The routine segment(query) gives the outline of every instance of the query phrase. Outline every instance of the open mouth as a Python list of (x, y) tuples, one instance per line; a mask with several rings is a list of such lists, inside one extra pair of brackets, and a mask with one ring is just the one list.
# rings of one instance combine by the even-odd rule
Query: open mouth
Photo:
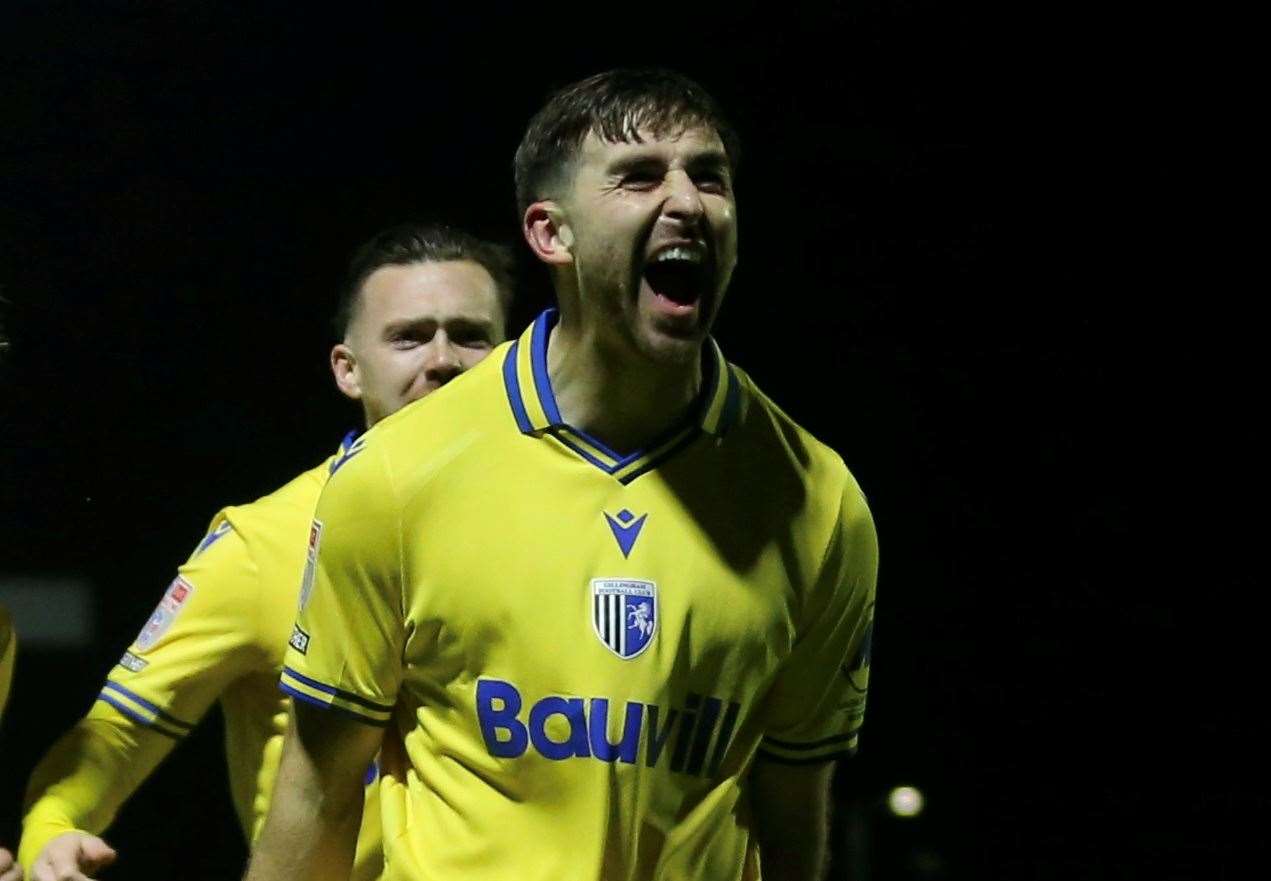
[(654, 295), (671, 307), (677, 307), (676, 311), (686, 311), (697, 305), (710, 293), (713, 276), (711, 264), (703, 250), (695, 247), (677, 246), (662, 250), (645, 264), (643, 278)]

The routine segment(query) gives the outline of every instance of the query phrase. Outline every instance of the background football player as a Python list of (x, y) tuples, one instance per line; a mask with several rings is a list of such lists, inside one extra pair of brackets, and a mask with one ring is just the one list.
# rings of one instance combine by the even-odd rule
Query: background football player
[[(114, 861), (116, 852), (99, 837), (125, 801), (218, 699), (224, 712), (230, 789), (248, 843), (258, 835), (269, 803), (290, 706), (277, 684), (311, 543), (306, 542), (319, 492), (330, 476), (359, 454), (361, 445), (350, 435), (334, 456), (256, 502), (220, 511), (135, 641), (110, 673), (88, 715), (54, 745), (31, 775), (19, 858), (35, 881), (85, 878)], [(405, 225), (384, 231), (365, 244), (353, 257), (335, 321), (341, 340), (330, 352), (331, 367), (339, 390), (360, 403), (368, 426), (443, 386), (486, 357), (503, 337), (514, 284), (511, 251), (444, 225)], [(376, 879), (381, 871), (377, 804), (372, 781), (353, 878)]]

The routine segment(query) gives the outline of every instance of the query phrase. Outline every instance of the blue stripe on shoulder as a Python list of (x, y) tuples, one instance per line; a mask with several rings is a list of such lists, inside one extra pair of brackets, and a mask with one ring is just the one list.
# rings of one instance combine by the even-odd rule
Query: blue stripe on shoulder
[(333, 461), (329, 469), (329, 475), (333, 475), (346, 463), (367, 448), (363, 446), (344, 451), (338, 460)]
[(195, 550), (194, 555), (200, 554), (206, 550), (232, 530), (232, 524), (227, 520), (220, 524), (201, 541)]

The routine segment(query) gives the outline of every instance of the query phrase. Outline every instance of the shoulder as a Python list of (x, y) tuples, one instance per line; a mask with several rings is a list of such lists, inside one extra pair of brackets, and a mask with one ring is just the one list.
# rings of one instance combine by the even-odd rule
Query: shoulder
[(290, 567), (293, 557), (303, 555), (303, 538), (311, 521), (333, 458), (304, 472), (273, 491), (251, 502), (222, 508), (213, 518), (205, 535), (200, 541), (181, 570), (183, 576), (197, 576), (203, 579), (240, 581), (248, 577), (254, 578), (261, 568), (271, 568), (278, 559)]
[(226, 506), (218, 516), (229, 520), (236, 528), (258, 522), (270, 522), (281, 516), (296, 515), (307, 517), (311, 514), (331, 471), (332, 466), (338, 462), (338, 456), (333, 456), (321, 464), (298, 475), (275, 490), (249, 503), (238, 505)]
[(745, 371), (735, 365), (730, 366), (743, 391), (736, 433), (746, 455), (764, 461), (770, 479), (777, 479), (775, 472), (798, 484), (800, 494), (833, 518), (848, 499), (858, 499), (864, 504), (861, 488), (847, 467), (840, 453), (814, 436), (810, 431), (799, 424), (766, 394)]
[(355, 492), (363, 496), (372, 489), (409, 496), (443, 466), (498, 436), (519, 436), (505, 390), (502, 366), (511, 344), (506, 343), (499, 346), (479, 364), (424, 398), (412, 403), (373, 426), (359, 440), (359, 455), (332, 475), (327, 493), (333, 495)]

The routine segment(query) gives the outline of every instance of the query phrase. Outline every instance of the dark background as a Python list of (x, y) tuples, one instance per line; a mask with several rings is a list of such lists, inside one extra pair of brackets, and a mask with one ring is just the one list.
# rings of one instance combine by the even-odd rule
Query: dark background
[[(745, 146), (739, 185), (742, 260), (716, 333), (725, 351), (798, 421), (840, 451), (869, 494), (883, 545), (872, 695), (862, 757), (840, 775), (835, 873), (878, 879), (1225, 877), (1231, 869), (1212, 817), (1227, 803), (1221, 778), (1177, 760), (1213, 720), (1191, 712), (1197, 669), (1163, 671), (1154, 653), (1187, 644), (1187, 623), (1141, 564), (1149, 552), (1135, 513), (1148, 469), (1139, 425), (1151, 405), (1143, 365), (1151, 322), (1142, 275), (1106, 259), (1140, 249), (1158, 158), (1123, 137), (1153, 98), (1122, 108), (1120, 80), (1105, 78), (1071, 22), (959, 3), (869, 2), (776, 11), (756, 4), (578, 9), (452, 5), (389, 12), (361, 4), (325, 17), (297, 6), (102, 4), (8, 4), (0, 15), (0, 288), (13, 341), (0, 398), (0, 576), (71, 573), (94, 584), (99, 632), (83, 652), (24, 651), (0, 747), (0, 840), (15, 843), (24, 776), (46, 745), (81, 714), (218, 507), (258, 497), (327, 456), (359, 415), (335, 393), (325, 362), (334, 286), (350, 249), (378, 228), (409, 217), (442, 217), (509, 240), (515, 237), (510, 161), (524, 124), (551, 88), (609, 66), (667, 64), (699, 79), (735, 115)], [(224, 785), (219, 720), (215, 712), (127, 807), (108, 837), (123, 854), (114, 878), (234, 878), (245, 856)], [(882, 799), (898, 783), (921, 787), (929, 807), (917, 820), (891, 818)], [(546, 280), (526, 261), (520, 325), (548, 300)]]

